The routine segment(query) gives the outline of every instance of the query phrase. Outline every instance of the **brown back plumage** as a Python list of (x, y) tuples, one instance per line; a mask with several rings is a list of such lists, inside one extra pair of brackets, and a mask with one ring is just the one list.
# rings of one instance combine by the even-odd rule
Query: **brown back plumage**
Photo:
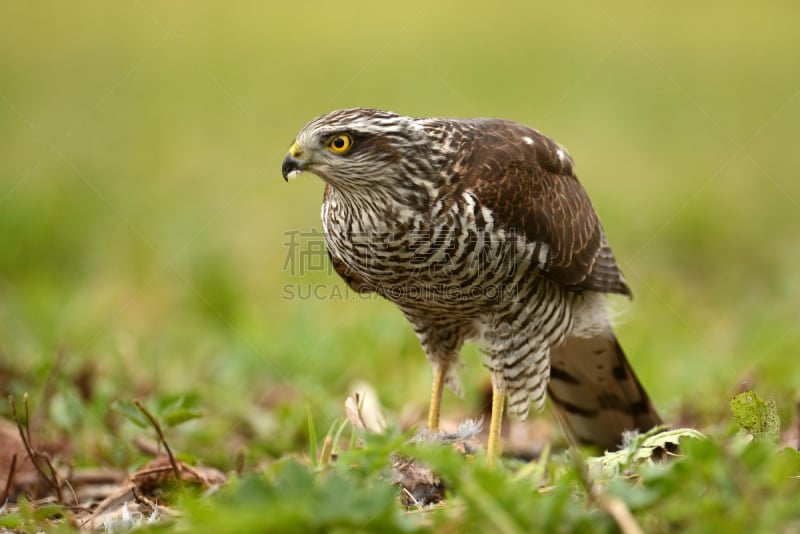
[(524, 233), (529, 240), (546, 242), (552, 252), (545, 274), (554, 281), (575, 290), (586, 289), (608, 293), (631, 294), (606, 241), (601, 224), (586, 192), (576, 177), (572, 160), (565, 149), (537, 131), (522, 125), (505, 121), (491, 119), (482, 121), (479, 148), (469, 166), (474, 172), (465, 177), (464, 186), (470, 184), (474, 187), (482, 204), (490, 208), (506, 227)]

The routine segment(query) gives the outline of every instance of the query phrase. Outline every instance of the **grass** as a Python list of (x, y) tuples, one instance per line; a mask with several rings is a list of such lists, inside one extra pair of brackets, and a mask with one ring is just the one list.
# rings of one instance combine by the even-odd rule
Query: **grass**
[[(770, 445), (740, 448), (727, 402), (745, 387), (775, 400), (784, 432), (791, 428), (800, 373), (799, 278), (800, 188), (796, 125), (800, 119), (800, 67), (794, 59), (798, 7), (784, 3), (750, 5), (713, 2), (691, 7), (627, 2), (558, 4), (412, 3), (164, 5), (147, 1), (123, 5), (91, 4), (5, 5), (0, 22), (0, 386), (4, 395), (30, 393), (35, 432), (51, 443), (68, 443), (66, 457), (76, 465), (136, 466), (145, 461), (130, 439), (143, 431), (108, 408), (115, 402), (141, 398), (155, 407), (180, 394), (194, 398), (204, 417), (173, 429), (168, 438), (174, 448), (228, 472), (243, 454), (246, 473), (267, 473), (230, 484), (218, 501), (187, 501), (187, 524), (197, 526), (222, 511), (256, 517), (266, 501), (317, 487), (313, 497), (277, 501), (291, 519), (341, 495), (340, 511), (355, 515), (340, 528), (356, 528), (358, 509), (374, 510), (377, 528), (480, 528), (509, 513), (519, 528), (616, 528), (602, 508), (586, 502), (576, 475), (566, 475), (542, 498), (511, 483), (512, 473), (488, 473), (458, 457), (431, 460), (449, 475), (456, 505), (406, 518), (393, 505), (394, 494), (377, 477), (405, 436), (372, 438), (376, 468), (351, 471), (339, 461), (328, 478), (310, 474), (294, 459), (309, 448), (307, 409), (321, 430), (343, 416), (343, 400), (358, 380), (374, 385), (392, 423), (422, 421), (431, 374), (411, 330), (388, 302), (337, 297), (344, 284), (323, 271), (301, 273), (286, 266), (288, 232), (318, 228), (322, 183), (309, 175), (286, 186), (280, 178), (279, 165), (297, 130), (310, 118), (334, 108), (358, 105), (386, 108), (411, 115), (500, 116), (533, 125), (569, 148), (636, 297), (632, 304), (620, 301), (619, 337), (640, 377), (668, 421), (692, 423), (712, 438), (706, 445), (689, 445), (684, 461), (642, 472), (640, 485), (615, 481), (607, 490), (623, 499), (648, 531), (741, 527), (746, 520), (719, 510), (755, 512), (754, 495), (765, 495), (762, 530), (781, 530), (786, 524), (785, 498), (797, 489), (774, 473), (792, 472), (785, 454), (768, 453)], [(486, 375), (471, 347), (465, 351), (465, 400), (446, 394), (445, 414), (480, 414)], [(324, 287), (315, 298), (300, 298), (294, 288)], [(476, 487), (496, 492), (487, 511)], [(688, 487), (684, 498), (660, 485)], [(357, 502), (359, 491), (375, 496), (369, 503)], [(715, 493), (707, 511), (699, 497)]]

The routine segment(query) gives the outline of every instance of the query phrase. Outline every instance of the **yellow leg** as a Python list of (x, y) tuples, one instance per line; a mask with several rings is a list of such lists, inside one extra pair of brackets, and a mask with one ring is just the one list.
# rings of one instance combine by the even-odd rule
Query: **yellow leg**
[(438, 430), (440, 415), (440, 409), (445, 378), (449, 366), (446, 362), (434, 367), (434, 375), (429, 408), (428, 421), (428, 428), (431, 430)]
[(504, 406), (505, 396), (504, 392), (497, 387), (493, 382), (492, 408), (487, 449), (487, 465), (492, 468), (495, 464), (497, 459), (500, 455), (501, 443), (500, 434), (501, 436), (501, 428)]

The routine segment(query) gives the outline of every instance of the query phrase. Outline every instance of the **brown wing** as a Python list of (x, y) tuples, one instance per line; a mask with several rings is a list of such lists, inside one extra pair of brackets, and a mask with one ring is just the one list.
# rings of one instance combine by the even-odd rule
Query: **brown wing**
[(528, 240), (545, 242), (550, 249), (545, 274), (551, 279), (572, 289), (583, 289), (632, 295), (617, 265), (592, 204), (574, 173), (572, 160), (562, 147), (538, 132), (519, 124), (491, 119), (466, 122), (465, 141), (472, 143), (472, 153), (463, 163), (464, 174), (461, 183), (473, 191), (482, 205), (492, 210), (494, 217), (508, 228), (524, 233)]

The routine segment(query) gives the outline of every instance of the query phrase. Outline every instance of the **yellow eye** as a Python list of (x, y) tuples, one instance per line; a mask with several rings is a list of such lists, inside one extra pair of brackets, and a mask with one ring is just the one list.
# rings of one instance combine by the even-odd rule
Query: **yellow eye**
[(352, 137), (349, 134), (343, 133), (333, 136), (329, 141), (327, 145), (330, 151), (336, 154), (343, 154), (347, 152), (352, 147), (353, 143)]

